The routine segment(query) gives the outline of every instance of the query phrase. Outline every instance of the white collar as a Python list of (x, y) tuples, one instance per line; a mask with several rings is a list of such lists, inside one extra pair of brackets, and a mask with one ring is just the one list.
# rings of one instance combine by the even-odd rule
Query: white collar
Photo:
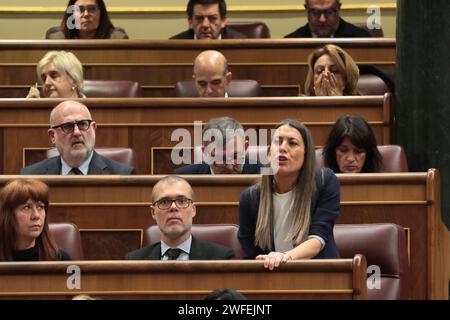
[[(177, 248), (181, 249), (183, 252), (189, 255), (191, 247), (192, 239), (192, 235), (190, 235), (189, 238), (176, 247)], [(164, 241), (161, 240), (161, 257), (165, 255), (167, 250), (171, 249), (171, 247), (167, 245)]]

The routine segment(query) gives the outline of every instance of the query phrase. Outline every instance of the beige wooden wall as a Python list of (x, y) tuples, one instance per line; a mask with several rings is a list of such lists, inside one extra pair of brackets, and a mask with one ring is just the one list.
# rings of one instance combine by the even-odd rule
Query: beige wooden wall
[[(187, 0), (105, 0), (114, 24), (126, 29), (130, 37), (134, 39), (165, 39), (187, 28), (185, 8)], [(0, 39), (43, 39), (47, 28), (60, 24), (67, 0), (0, 0)], [(273, 38), (280, 38), (306, 23), (306, 18), (303, 6), (303, 0), (245, 0), (227, 0), (229, 9), (228, 17), (230, 21), (264, 21), (269, 27)], [(351, 22), (364, 22), (371, 16), (366, 11), (369, 5), (379, 6), (381, 10), (381, 22), (386, 37), (395, 37), (396, 11), (396, 4), (394, 0), (342, 0), (343, 8), (341, 14), (343, 18)]]

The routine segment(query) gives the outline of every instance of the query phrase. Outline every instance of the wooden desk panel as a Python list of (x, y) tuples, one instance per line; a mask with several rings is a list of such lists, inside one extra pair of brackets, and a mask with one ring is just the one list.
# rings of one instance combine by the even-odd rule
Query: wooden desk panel
[[(207, 121), (211, 118), (227, 115), (240, 121), (246, 129), (272, 129), (276, 123), (286, 118), (296, 118), (304, 122), (312, 132), (317, 146), (323, 145), (330, 129), (339, 116), (346, 114), (358, 114), (364, 117), (373, 127), (379, 144), (390, 144), (390, 94), (383, 96), (329, 97), (243, 98), (224, 99), (172, 98), (83, 99), (83, 103), (87, 104), (98, 126), (96, 147), (131, 147), (136, 152), (138, 173), (149, 174), (152, 160), (151, 153), (153, 147), (173, 147), (179, 143), (171, 141), (171, 133), (178, 128), (184, 128), (192, 132), (194, 121)], [(28, 162), (23, 157), (28, 149), (50, 147), (47, 135), (50, 110), (62, 100), (56, 99), (0, 99), (0, 135), (2, 143), (3, 166), (0, 170), (2, 174), (17, 174), (22, 166)]]
[[(352, 259), (346, 259), (306, 261), (290, 261), (273, 271), (264, 270), (263, 261), (166, 261), (86, 262), (82, 261), (74, 262), (9, 263), (0, 263), (0, 299), (42, 298), (51, 299), (67, 299), (79, 294), (84, 294), (107, 299), (135, 299), (139, 298), (150, 299), (201, 299), (212, 290), (219, 288), (234, 288), (250, 299), (352, 299), (359, 300), (367, 298), (366, 279), (366, 261), (363, 256), (357, 255)], [(68, 277), (67, 268), (71, 265), (77, 265), (81, 272), (81, 290), (68, 290), (67, 285)]]
[[(409, 230), (409, 249), (411, 265), (413, 299), (445, 298), (447, 294), (448, 233), (441, 219), (440, 206), (439, 173), (431, 169), (428, 173), (418, 173), (338, 175), (341, 186), (341, 213), (336, 223), (395, 223)], [(122, 245), (108, 251), (109, 258), (120, 259), (131, 248), (140, 247), (139, 233), (154, 222), (149, 213), (151, 188), (161, 176), (96, 176), (82, 177), (40, 176), (50, 184), (51, 196), (49, 220), (55, 222), (72, 222), (78, 225), (82, 232), (84, 247), (90, 249), (85, 254), (86, 259), (98, 259), (98, 252), (105, 249), (97, 245), (102, 235), (112, 237), (116, 234), (123, 239)], [(186, 176), (196, 192), (197, 215), (194, 222), (199, 224), (208, 223), (238, 223), (238, 205), (240, 193), (257, 180), (258, 176), (239, 175), (222, 177), (212, 176)], [(16, 176), (1, 176), (0, 181), (1, 185)]]
[[(445, 297), (446, 293), (445, 270), (446, 266), (447, 234), (440, 216), (439, 187), (439, 177), (436, 171), (432, 170), (426, 173), (338, 175), (341, 185), (341, 214), (336, 223), (373, 223), (390, 222), (398, 224), (410, 230), (409, 246), (411, 263), (413, 298), (418, 299)], [(141, 246), (136, 235), (143, 229), (154, 223), (147, 210), (150, 203), (151, 186), (161, 177), (155, 176), (115, 177), (98, 176), (69, 178), (57, 176), (41, 177), (51, 185), (51, 205), (49, 219), (55, 222), (71, 221), (82, 229), (83, 241), (88, 240), (88, 245), (83, 245), (92, 249), (85, 255), (87, 259), (95, 259), (98, 248), (95, 236), (100, 237), (98, 229), (115, 234), (127, 232), (129, 236), (122, 246), (111, 252), (113, 258), (122, 258), (128, 248)], [(194, 223), (238, 223), (237, 207), (240, 194), (245, 188), (257, 180), (258, 176), (241, 176), (213, 177), (187, 176), (196, 193), (198, 213)], [(14, 177), (3, 176), (2, 183)]]
[[(262, 85), (261, 87), (262, 91), (261, 96), (266, 97), (277, 97), (294, 96), (298, 96), (300, 91), (300, 85), (296, 84), (297, 85)], [(142, 87), (142, 97), (175, 97), (175, 85), (146, 85)], [(25, 98), (29, 92), (30, 86), (29, 84), (27, 85), (0, 85), (0, 98)], [(302, 83), (301, 87), (303, 87)]]
[(263, 39), (223, 40), (219, 42), (182, 40), (94, 40), (85, 41), (81, 40), (44, 41), (34, 40), (0, 40), (0, 85), (32, 85), (36, 82), (35, 66), (48, 50), (65, 50), (74, 52), (84, 66), (86, 79), (111, 79), (139, 81), (143, 86), (157, 85), (162, 86), (174, 86), (177, 81), (191, 78), (193, 59), (203, 50), (213, 49), (221, 51), (226, 56), (235, 79), (255, 79), (262, 85), (294, 85), (303, 84), (306, 73), (307, 57), (314, 49), (328, 43), (337, 44), (346, 50), (358, 64), (370, 64), (384, 67), (395, 68), (396, 54), (396, 44), (394, 38), (373, 39), (375, 38), (357, 38), (353, 39)]

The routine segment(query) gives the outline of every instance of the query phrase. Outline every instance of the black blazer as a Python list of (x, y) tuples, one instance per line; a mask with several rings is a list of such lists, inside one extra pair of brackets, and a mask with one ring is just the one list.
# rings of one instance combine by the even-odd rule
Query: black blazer
[[(201, 163), (188, 165), (175, 169), (173, 173), (176, 174), (211, 174), (210, 166), (207, 163), (203, 162)], [(254, 164), (250, 164), (248, 163), (248, 159), (246, 159), (241, 174), (260, 174), (261, 163)]]
[[(232, 29), (225, 27), (221, 30), (222, 39), (241, 39), (248, 38), (248, 36)], [(194, 31), (193, 29), (189, 29), (185, 31), (175, 35), (170, 38), (171, 39), (194, 39)]]
[[(233, 259), (235, 256), (234, 252), (231, 248), (218, 244), (200, 240), (196, 240), (193, 236), (189, 256), (189, 260), (226, 260)], [(125, 260), (161, 260), (161, 241), (156, 243), (128, 253), (125, 257)]]
[[(333, 229), (335, 221), (340, 211), (340, 196), (339, 181), (331, 169), (326, 168), (316, 171), (316, 192), (312, 200), (311, 207), (311, 218), (309, 235), (316, 235), (320, 237), (325, 241), (325, 245), (319, 253), (314, 259), (322, 259), (339, 258), (339, 254), (334, 240)], [(260, 254), (265, 254), (275, 250), (275, 248), (265, 249), (255, 246), (255, 234), (260, 198), (260, 190), (258, 185), (247, 188), (241, 195), (239, 206), (239, 228), (238, 237), (245, 255), (246, 259), (253, 259)]]
[[(93, 151), (93, 155), (89, 167), (88, 174), (136, 174), (136, 170), (132, 167), (128, 166), (127, 164), (118, 162), (107, 158), (100, 155), (97, 152)], [(42, 161), (32, 165), (22, 168), (20, 173), (23, 175), (57, 175), (61, 174), (61, 169), (62, 165), (60, 156), (56, 156)]]
[[(341, 18), (340, 19), (339, 26), (334, 35), (334, 37), (338, 38), (343, 37), (371, 37), (371, 35), (365, 30), (357, 27), (352, 24), (347, 22)], [(312, 33), (310, 29), (308, 22), (307, 24), (293, 32), (285, 36), (285, 38), (312, 38)]]

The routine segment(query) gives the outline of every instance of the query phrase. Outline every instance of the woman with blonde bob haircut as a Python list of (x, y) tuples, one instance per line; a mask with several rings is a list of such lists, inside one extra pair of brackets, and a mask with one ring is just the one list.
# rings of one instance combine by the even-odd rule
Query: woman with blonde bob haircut
[(245, 190), (241, 195), (239, 207), (239, 230), (238, 237), (247, 259), (264, 259), (264, 266), (272, 270), (282, 262), (293, 259), (328, 258), (338, 258), (339, 256), (333, 237), (333, 227), (340, 210), (339, 181), (333, 172), (329, 169), (316, 169), (315, 153), (313, 140), (310, 132), (305, 126), (296, 120), (286, 119), (277, 125), (275, 133), (269, 149), (269, 159), (273, 173), (268, 175), (263, 175), (259, 183)]
[(359, 78), (359, 71), (358, 67), (350, 55), (341, 48), (335, 45), (330, 44), (318, 49), (311, 53), (308, 59), (308, 72), (304, 87), (305, 96), (340, 96), (359, 95), (356, 88)]
[[(81, 63), (73, 53), (64, 51), (50, 51), (39, 61), (36, 68), (38, 81), (35, 86), (31, 87), (27, 97), (28, 98), (85, 98), (83, 91), (83, 69)], [(37, 86), (38, 82), (42, 87), (42, 91), (40, 92)]]
[(63, 251), (59, 249), (50, 233), (47, 220), (47, 216), (49, 204), (48, 197), (48, 186), (44, 183), (38, 180), (32, 179), (19, 179), (8, 182), (0, 193), (0, 261), (40, 261), (63, 260), (71, 260), (69, 255)]

